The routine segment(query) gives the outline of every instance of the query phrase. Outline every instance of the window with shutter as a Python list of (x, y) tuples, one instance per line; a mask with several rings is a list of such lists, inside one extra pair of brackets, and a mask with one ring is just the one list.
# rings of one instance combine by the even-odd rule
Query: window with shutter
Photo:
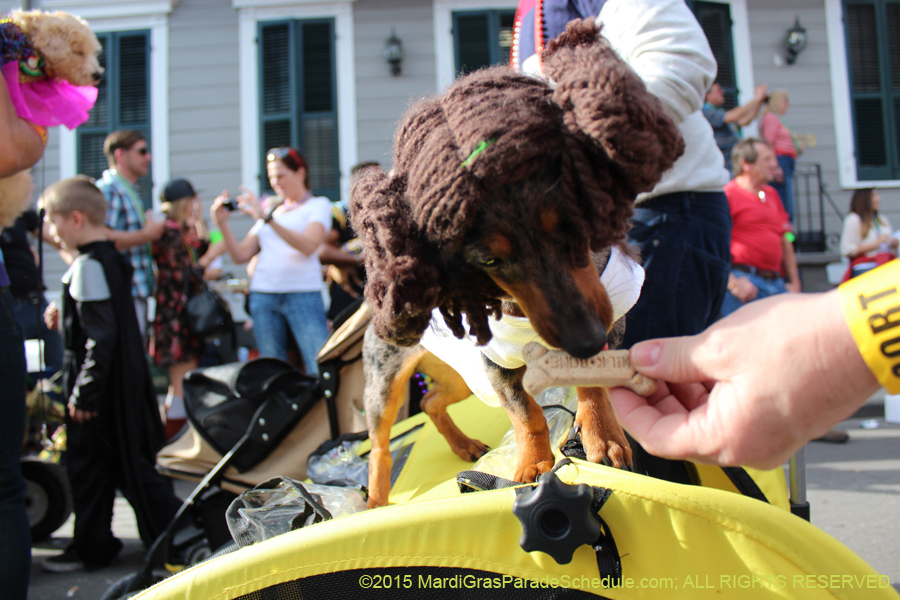
[[(259, 23), (260, 119), (261, 148), (265, 151), (276, 146), (290, 146), (300, 149), (307, 161), (311, 188), (314, 193), (335, 201), (340, 198), (340, 185), (338, 143), (334, 22), (330, 19), (317, 20), (292, 20)], [(261, 157), (261, 190), (271, 193), (266, 173), (265, 156)]]
[(733, 108), (739, 104), (732, 32), (731, 8), (729, 4), (700, 1), (693, 1), (692, 9), (705, 34), (718, 66), (716, 81), (723, 89), (725, 97), (724, 109)]
[(900, 2), (885, 0), (843, 0), (844, 26), (857, 176), (860, 181), (900, 179)]
[[(107, 134), (120, 129), (134, 129), (144, 134), (152, 148), (150, 137), (150, 60), (149, 31), (103, 32), (96, 34), (103, 48), (99, 59), (105, 70), (104, 75), (98, 87), (98, 97), (87, 121), (76, 132), (77, 172), (98, 179), (108, 165), (102, 148)], [(138, 181), (136, 189), (148, 210), (152, 205), (152, 182), (149, 174)]]
[(483, 10), (458, 12), (452, 13), (455, 60), (457, 77), (486, 66), (508, 64), (515, 16), (515, 10)]

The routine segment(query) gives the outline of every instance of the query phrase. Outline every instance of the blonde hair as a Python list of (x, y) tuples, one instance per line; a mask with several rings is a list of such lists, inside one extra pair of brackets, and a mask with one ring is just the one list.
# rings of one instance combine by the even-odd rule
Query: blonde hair
[(91, 225), (102, 225), (106, 222), (107, 202), (103, 194), (94, 184), (92, 179), (83, 175), (73, 177), (59, 181), (46, 188), (41, 198), (41, 202), (48, 215), (58, 214), (66, 217), (75, 211), (80, 211)]
[[(191, 214), (192, 203), (196, 202), (200, 206), (200, 201), (198, 197), (194, 196), (188, 196), (172, 201), (163, 201), (160, 206), (163, 213), (170, 219), (176, 221), (179, 225), (183, 225)], [(192, 226), (200, 239), (209, 240), (209, 230), (200, 210)]]
[(768, 99), (766, 102), (766, 107), (764, 112), (775, 112), (772, 107), (781, 103), (789, 101), (789, 95), (787, 91), (782, 89), (778, 89), (768, 93)]
[(171, 201), (164, 201), (159, 207), (167, 217), (181, 224), (185, 222), (191, 211), (191, 205), (196, 199), (192, 196), (186, 197)]

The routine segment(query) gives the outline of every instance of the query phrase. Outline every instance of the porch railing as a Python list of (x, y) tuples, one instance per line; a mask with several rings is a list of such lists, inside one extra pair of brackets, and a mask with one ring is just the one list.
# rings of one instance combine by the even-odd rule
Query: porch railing
[(795, 248), (800, 252), (823, 252), (836, 251), (839, 244), (839, 232), (827, 232), (825, 205), (826, 201), (842, 222), (844, 214), (837, 206), (827, 191), (827, 184), (823, 183), (821, 165), (817, 163), (798, 163), (795, 168), (794, 179), (795, 203), (795, 221), (794, 225), (796, 238)]

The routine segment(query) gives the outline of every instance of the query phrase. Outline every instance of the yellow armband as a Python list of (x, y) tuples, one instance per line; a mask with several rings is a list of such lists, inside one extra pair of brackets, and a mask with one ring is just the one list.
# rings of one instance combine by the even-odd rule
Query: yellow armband
[(882, 386), (892, 394), (900, 393), (900, 261), (894, 260), (846, 282), (839, 287), (839, 295), (842, 311), (857, 346), (865, 362)]

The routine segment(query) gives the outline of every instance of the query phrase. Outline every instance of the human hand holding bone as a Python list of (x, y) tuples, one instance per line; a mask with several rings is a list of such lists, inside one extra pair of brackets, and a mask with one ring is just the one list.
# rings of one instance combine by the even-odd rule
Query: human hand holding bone
[(535, 341), (524, 346), (523, 353), (527, 368), (523, 381), (523, 386), (528, 393), (534, 396), (550, 387), (572, 386), (581, 387), (625, 387), (644, 397), (652, 395), (657, 390), (657, 381), (638, 373), (631, 364), (627, 350), (606, 350), (589, 359), (578, 359), (561, 350), (549, 350)]

